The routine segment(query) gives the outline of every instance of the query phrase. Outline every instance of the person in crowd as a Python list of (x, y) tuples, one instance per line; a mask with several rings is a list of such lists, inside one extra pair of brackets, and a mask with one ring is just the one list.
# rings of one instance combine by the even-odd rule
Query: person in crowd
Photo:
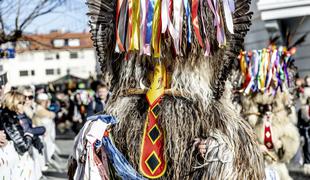
[(302, 140), (303, 143), (302, 144), (304, 169), (304, 173), (306, 174), (310, 174), (310, 87), (307, 87), (305, 84), (305, 86), (302, 93), (299, 98), (300, 103), (301, 101), (301, 106), (298, 112), (298, 126), (299, 130)]
[(57, 92), (56, 96), (58, 104), (59, 104), (60, 109), (57, 113), (57, 118), (56, 123), (57, 127), (60, 132), (60, 133), (64, 133), (71, 129), (72, 123), (70, 122), (69, 109), (69, 99), (68, 95), (62, 92)]
[(81, 83), (80, 85), (79, 83), (78, 89), (71, 95), (70, 100), (69, 115), (71, 116), (73, 125), (72, 126), (72, 130), (77, 134), (84, 124), (85, 120), (86, 122), (87, 114), (87, 107), (89, 103), (91, 100), (91, 96), (87, 90), (86, 91), (85, 85)]
[(46, 148), (45, 148), (43, 153), (45, 158), (45, 164), (50, 165), (55, 168), (59, 170), (59, 163), (54, 160), (53, 157), (57, 151), (57, 147), (55, 142), (56, 134), (55, 124), (54, 120), (55, 116), (55, 113), (48, 110), (48, 109), (50, 102), (48, 95), (45, 93), (41, 93), (37, 95), (37, 104), (36, 111), (33, 118), (33, 123), (37, 126), (44, 126), (46, 130), (46, 131), (43, 137), (43, 141)]
[(18, 88), (18, 91), (22, 93), (25, 97), (25, 110), (24, 108), (25, 114), (26, 114), (28, 118), (32, 119), (36, 110), (35, 109), (36, 105), (34, 99), (35, 96), (34, 87), (30, 86), (22, 86)]
[[(32, 119), (34, 115), (35, 111), (34, 93), (34, 89), (30, 86), (22, 86), (18, 88), (18, 91), (22, 93), (23, 94), (25, 98), (24, 113), (19, 115), (20, 123), (24, 130), (24, 132), (29, 132), (33, 134), (34, 136), (33, 138), (35, 143), (37, 143), (43, 147), (43, 144), (39, 136), (42, 136), (45, 132), (46, 130), (44, 126), (33, 127)], [(42, 149), (38, 150), (34, 149), (32, 153), (31, 152), (31, 156), (35, 162), (34, 173), (36, 173), (38, 177), (42, 176), (42, 171), (46, 170), (47, 169), (43, 166), (45, 165), (43, 158), (44, 160)]]
[(32, 146), (40, 151), (41, 151), (43, 147), (39, 142), (34, 139), (34, 135), (30, 131), (26, 132), (24, 130), (20, 123), (19, 115), (23, 114), (24, 112), (25, 97), (17, 91), (10, 91), (2, 97), (1, 105), (0, 122), (0, 130), (5, 133), (6, 139), (5, 141), (2, 133), (2, 141), (5, 143), (1, 143), (0, 154), (0, 158), (2, 163), (0, 166), (0, 179), (17, 179), (36, 180), (41, 178), (34, 172), (34, 162), (30, 155), (32, 152)]
[(97, 85), (96, 94), (95, 98), (88, 104), (87, 111), (87, 116), (90, 116), (103, 111), (106, 103), (108, 99), (109, 91), (107, 85), (101, 83)]

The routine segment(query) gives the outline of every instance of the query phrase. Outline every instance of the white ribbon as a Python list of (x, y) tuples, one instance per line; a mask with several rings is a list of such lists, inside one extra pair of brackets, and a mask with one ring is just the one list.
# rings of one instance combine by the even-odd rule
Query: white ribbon
[(144, 43), (145, 33), (145, 29), (146, 13), (146, 8), (147, 10), (146, 4), (146, 0), (140, 0), (140, 23), (141, 21), (140, 26), (140, 47), (141, 45), (140, 50), (140, 55), (142, 55), (144, 51)]
[(170, 19), (169, 16), (169, 0), (162, 0), (161, 9), (161, 17), (162, 25), (162, 29), (161, 33), (165, 33), (167, 30)]
[(273, 50), (275, 51), (272, 51), (271, 62), (269, 66), (268, 79), (266, 87), (269, 87), (270, 84), (273, 77), (272, 78), (274, 67), (274, 66), (277, 56), (277, 50)]
[[(180, 35), (181, 37), (182, 27), (183, 13), (182, 9), (183, 1), (181, 0), (177, 1), (174, 1), (173, 4), (173, 11), (174, 25), (177, 37), (172, 39), (174, 39), (174, 44), (176, 52), (176, 54), (179, 54), (180, 40), (181, 42)], [(170, 28), (169, 29), (170, 31)]]
[(228, 31), (232, 34), (234, 34), (233, 22), (232, 13), (229, 3), (229, 0), (223, 0), (224, 12), (225, 16), (226, 24)]
[(232, 13), (235, 11), (235, 4), (234, 0), (228, 0), (229, 6)]

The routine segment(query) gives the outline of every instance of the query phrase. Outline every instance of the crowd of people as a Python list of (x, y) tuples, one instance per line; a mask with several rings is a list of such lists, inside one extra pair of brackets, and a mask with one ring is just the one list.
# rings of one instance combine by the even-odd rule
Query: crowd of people
[(300, 163), (305, 165), (305, 170), (307, 174), (310, 174), (310, 77), (306, 76), (305, 78), (300, 78), (296, 80), (297, 91), (296, 96), (296, 103), (295, 108), (296, 106), (298, 120), (297, 127), (298, 127), (301, 138), (301, 146), (296, 156)]
[(71, 130), (76, 133), (80, 130), (87, 118), (89, 116), (102, 111), (104, 107), (109, 94), (108, 88), (105, 84), (98, 82), (93, 90), (86, 88), (84, 84), (80, 84), (75, 90), (56, 91), (49, 87), (39, 88), (32, 86), (10, 87), (7, 85), (1, 88), (0, 121), (0, 179), (14, 179), (37, 180), (43, 177), (43, 172), (51, 168), (61, 171), (61, 165), (64, 160), (60, 158), (60, 151), (55, 142), (56, 138), (56, 130), (60, 133), (65, 133)]

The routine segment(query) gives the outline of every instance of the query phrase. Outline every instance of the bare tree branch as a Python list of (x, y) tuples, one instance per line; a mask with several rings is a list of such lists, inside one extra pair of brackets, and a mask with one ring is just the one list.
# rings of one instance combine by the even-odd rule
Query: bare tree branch
[(63, 4), (64, 1), (62, 0), (54, 1), (52, 5), (51, 3), (48, 7), (49, 8), (43, 8), (51, 1), (49, 0), (44, 0), (42, 3), (37, 5), (32, 12), (23, 22), (20, 26), (21, 29), (23, 29), (28, 25), (35, 19), (40, 16), (42, 16), (51, 12), (56, 8)]
[(43, 16), (52, 12), (58, 7), (64, 4), (67, 0), (0, 0), (0, 45), (7, 42), (15, 42), (22, 37), (23, 32), (37, 17)]
[(17, 31), (19, 27), (18, 22), (18, 21), (20, 17), (20, 9), (21, 7), (20, 0), (18, 0), (17, 14), (15, 20), (15, 28)]

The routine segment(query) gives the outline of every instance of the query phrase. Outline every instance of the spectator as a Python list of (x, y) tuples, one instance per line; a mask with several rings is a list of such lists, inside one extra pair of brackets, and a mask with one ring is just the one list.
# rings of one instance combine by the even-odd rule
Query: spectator
[[(33, 134), (29, 132), (24, 132), (22, 126), (20, 125), (18, 115), (24, 114), (24, 108), (25, 100), (24, 96), (20, 93), (16, 91), (10, 91), (3, 96), (1, 104), (0, 125), (0, 130), (4, 130), (8, 143), (1, 148), (1, 153), (0, 157), (4, 163), (0, 167), (1, 171), (0, 176), (1, 179), (25, 179), (27, 180), (38, 179), (41, 177), (35, 177), (36, 173), (33, 173), (34, 165), (34, 161), (30, 156), (28, 150), (31, 150), (32, 145), (39, 149), (43, 147), (38, 147), (33, 144), (33, 139)], [(2, 168), (5, 168), (4, 172)]]
[[(33, 127), (31, 118), (33, 118), (35, 111), (34, 95), (34, 91), (30, 86), (26, 86), (24, 87), (19, 87), (18, 89), (25, 97), (24, 113), (19, 115), (19, 117), (20, 123), (24, 130), (24, 132), (28, 132), (34, 135), (33, 138), (33, 144), (36, 144), (36, 146), (44, 147), (39, 136), (42, 136), (45, 132), (46, 130), (44, 126)], [(44, 167), (45, 164), (42, 149), (41, 147), (39, 150), (34, 149), (32, 153), (31, 152), (31, 156), (35, 163), (34, 172), (38, 178), (42, 176), (42, 170), (45, 170)]]
[(44, 93), (40, 93), (37, 97), (37, 105), (35, 114), (33, 119), (33, 123), (37, 126), (44, 126), (46, 130), (46, 131), (43, 137), (43, 141), (46, 148), (44, 150), (45, 163), (51, 165), (55, 167), (57, 163), (52, 159), (53, 154), (55, 153), (57, 149), (55, 141), (56, 135), (55, 124), (54, 120), (55, 116), (55, 113), (48, 110), (49, 104), (50, 103), (48, 95)]
[(103, 111), (108, 98), (109, 91), (107, 86), (104, 84), (101, 84), (97, 85), (97, 86), (95, 99), (91, 101), (88, 105), (87, 110), (87, 116), (90, 116)]
[(78, 89), (71, 95), (70, 100), (69, 114), (72, 118), (72, 124), (73, 122), (72, 129), (76, 134), (79, 132), (79, 131), (83, 126), (87, 116), (87, 107), (89, 103), (91, 100), (91, 96), (88, 91), (81, 86), (78, 87), (82, 89)]

